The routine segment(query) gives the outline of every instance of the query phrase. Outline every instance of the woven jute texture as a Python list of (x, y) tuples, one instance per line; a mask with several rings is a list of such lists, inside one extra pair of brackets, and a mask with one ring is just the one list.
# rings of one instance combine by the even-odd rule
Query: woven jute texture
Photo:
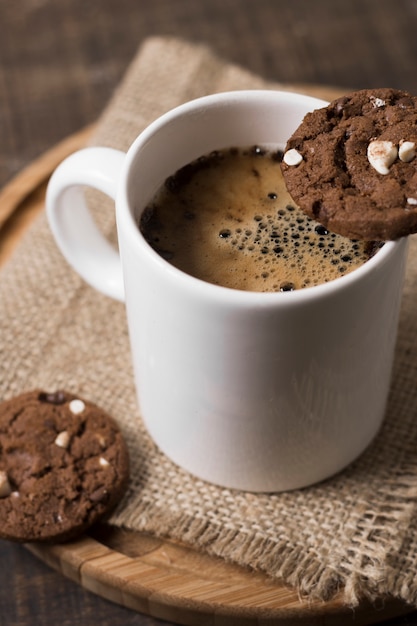
[[(416, 509), (417, 483), (417, 249), (415, 240), (411, 241), (392, 385), (386, 417), (381, 433), (360, 459), (336, 477), (307, 489), (281, 494), (253, 494), (223, 489), (193, 478), (161, 454), (146, 433), (137, 408), (123, 305), (95, 292), (81, 280), (60, 256), (44, 217), (40, 216), (0, 275), (0, 392), (2, 400), (34, 387), (49, 389), (66, 388), (97, 402), (118, 420), (130, 447), (132, 472), (129, 490), (111, 519), (112, 524), (174, 538), (233, 562), (259, 569), (296, 587), (302, 595), (326, 599), (343, 589), (346, 603), (355, 605), (361, 597), (378, 598), (387, 593), (417, 605), (417, 520)], [(181, 102), (209, 93), (244, 88), (276, 88), (242, 69), (220, 61), (206, 48), (181, 41), (155, 37), (144, 42), (98, 124), (93, 143), (126, 149), (139, 131), (156, 117)], [(97, 218), (104, 231), (114, 240), (114, 210), (111, 203), (95, 199)]]

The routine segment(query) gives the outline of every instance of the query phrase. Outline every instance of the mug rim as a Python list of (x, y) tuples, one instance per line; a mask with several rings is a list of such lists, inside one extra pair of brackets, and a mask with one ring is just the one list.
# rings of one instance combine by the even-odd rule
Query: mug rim
[(169, 275), (179, 284), (208, 297), (251, 304), (277, 304), (290, 303), (330, 296), (361, 281), (390, 259), (398, 247), (406, 244), (408, 237), (381, 242), (384, 244), (367, 261), (349, 273), (320, 284), (284, 292), (264, 292), (244, 290), (214, 284), (193, 276), (174, 266), (158, 254), (148, 243), (138, 228), (128, 197), (128, 183), (135, 157), (141, 146), (148, 142), (159, 128), (176, 118), (205, 107), (209, 107), (219, 103), (232, 105), (244, 101), (275, 100), (291, 102), (302, 102), (311, 106), (305, 113), (316, 108), (327, 106), (328, 101), (312, 96), (290, 91), (253, 89), (254, 90), (235, 90), (211, 94), (190, 100), (169, 110), (150, 123), (136, 138), (127, 151), (117, 197), (116, 210), (118, 224), (125, 221), (125, 233), (134, 247), (140, 249), (145, 254), (156, 269)]

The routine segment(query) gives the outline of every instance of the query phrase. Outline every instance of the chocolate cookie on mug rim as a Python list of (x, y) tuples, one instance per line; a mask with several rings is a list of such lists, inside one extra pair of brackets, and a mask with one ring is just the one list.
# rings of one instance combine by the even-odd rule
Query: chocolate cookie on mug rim
[(417, 98), (404, 91), (386, 88), (360, 90), (336, 99), (327, 106), (307, 114), (300, 125), (287, 142), (282, 163), (282, 170), (289, 193), (304, 212), (330, 230), (352, 239), (373, 240), (392, 240), (417, 232)]
[(0, 537), (17, 542), (66, 541), (79, 535), (113, 509), (122, 496), (127, 486), (129, 475), (129, 461), (127, 448), (118, 425), (108, 414), (91, 402), (64, 391), (49, 393), (35, 389), (0, 404)]

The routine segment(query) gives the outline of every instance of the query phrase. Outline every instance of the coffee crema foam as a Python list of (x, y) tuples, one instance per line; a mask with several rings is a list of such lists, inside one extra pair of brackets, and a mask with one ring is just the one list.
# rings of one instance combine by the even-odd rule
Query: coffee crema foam
[(167, 179), (139, 219), (139, 228), (152, 248), (173, 265), (186, 273), (210, 283), (240, 290), (263, 292), (290, 291), (325, 283), (350, 272), (367, 261), (381, 244), (350, 240), (330, 232), (306, 215), (297, 207), (286, 189), (281, 170), (282, 151), (268, 151), (257, 146), (249, 148), (233, 148), (213, 152), (187, 165)]

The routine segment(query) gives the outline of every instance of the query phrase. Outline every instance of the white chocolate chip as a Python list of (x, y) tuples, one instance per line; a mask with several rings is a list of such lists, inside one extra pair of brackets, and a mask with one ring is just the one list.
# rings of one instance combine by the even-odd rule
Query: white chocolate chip
[(380, 174), (385, 175), (389, 173), (389, 167), (393, 164), (397, 157), (398, 153), (396, 146), (391, 141), (374, 140), (368, 145), (367, 154), (370, 165)]
[(383, 99), (372, 96), (371, 99), (372, 103), (375, 108), (379, 108), (385, 106), (386, 102)]
[(85, 410), (85, 405), (83, 401), (78, 399), (73, 399), (69, 404), (69, 408), (71, 412), (75, 415), (77, 415), (81, 413)]
[(293, 148), (284, 153), (283, 160), (286, 164), (290, 166), (294, 166), (300, 164), (303, 160), (303, 156), (294, 148)]
[(12, 491), (8, 477), (5, 471), (0, 471), (0, 498), (3, 498), (9, 496), (12, 492)]
[(410, 197), (406, 199), (408, 204), (416, 206), (417, 204), (417, 198)]
[(57, 446), (64, 448), (68, 448), (70, 441), (70, 436), (68, 432), (69, 431), (61, 431), (57, 436), (54, 442)]
[(99, 459), (99, 463), (102, 467), (106, 467), (110, 465), (110, 463), (104, 457), (100, 457)]
[(101, 448), (105, 448), (106, 446), (106, 440), (104, 436), (100, 434), (97, 434), (96, 437)]
[(414, 142), (401, 140), (399, 146), (398, 155), (401, 161), (406, 162), (410, 162), (416, 155), (415, 144)]

